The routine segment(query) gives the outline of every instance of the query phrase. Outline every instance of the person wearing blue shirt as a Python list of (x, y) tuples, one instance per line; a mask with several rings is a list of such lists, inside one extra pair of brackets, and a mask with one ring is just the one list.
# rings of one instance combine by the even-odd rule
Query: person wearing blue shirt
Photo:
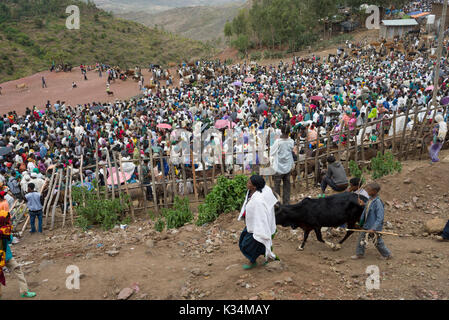
[[(374, 182), (368, 185), (366, 189), (370, 198), (361, 216), (360, 225), (367, 232), (361, 232), (359, 237), (355, 255), (351, 257), (354, 260), (363, 258), (365, 253), (366, 241), (366, 233), (370, 239), (375, 233), (383, 230), (384, 216), (384, 205), (378, 195), (381, 188), (379, 184)], [(388, 260), (392, 258), (391, 252), (386, 246), (380, 234), (377, 234), (377, 239), (375, 242), (375, 246), (385, 260)], [(364, 201), (360, 200), (359, 201), (361, 205), (365, 205)]]

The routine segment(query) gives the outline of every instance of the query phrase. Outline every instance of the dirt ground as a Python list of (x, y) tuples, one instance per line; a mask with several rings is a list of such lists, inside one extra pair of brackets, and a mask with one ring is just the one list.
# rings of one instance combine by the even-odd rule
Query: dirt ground
[[(449, 242), (437, 242), (432, 235), (425, 233), (423, 225), (426, 221), (435, 218), (449, 219), (449, 202), (447, 186), (449, 182), (449, 153), (446, 149), (442, 155), (443, 162), (431, 165), (428, 161), (407, 161), (401, 173), (378, 180), (382, 186), (381, 197), (386, 205), (385, 229), (401, 236), (385, 236), (384, 240), (394, 255), (394, 260), (383, 261), (374, 247), (368, 246), (365, 259), (354, 261), (349, 258), (354, 254), (358, 236), (352, 235), (338, 252), (317, 241), (312, 233), (303, 252), (297, 250), (303, 232), (280, 227), (274, 242), (274, 251), (281, 259), (281, 263), (275, 262), (247, 271), (242, 270), (241, 265), (247, 262), (238, 249), (238, 239), (244, 224), (237, 221), (237, 212), (222, 215), (214, 224), (201, 227), (190, 225), (168, 232), (159, 233), (154, 230), (154, 223), (147, 217), (141, 216), (125, 230), (119, 228), (109, 232), (96, 229), (84, 233), (77, 229), (68, 228), (51, 231), (44, 230), (44, 235), (25, 235), (20, 242), (12, 247), (15, 258), (22, 264), (31, 290), (37, 293), (36, 299), (99, 299), (114, 300), (123, 288), (133, 288), (132, 300), (208, 299), (253, 300), (285, 299), (289, 300), (336, 299), (449, 299), (447, 266), (449, 262)], [(66, 268), (71, 265), (77, 266), (81, 273), (80, 290), (70, 290), (66, 288)], [(365, 285), (368, 275), (365, 270), (371, 265), (378, 266), (380, 273), (380, 289), (368, 291)], [(19, 297), (18, 283), (12, 274), (6, 274), (7, 286), (3, 291), (3, 299), (15, 299)], [(317, 196), (320, 190), (316, 189), (306, 193), (299, 190), (293, 193), (295, 202), (307, 195)], [(324, 237), (336, 243), (343, 235), (332, 229), (330, 233), (324, 233)]]
[[(28, 77), (0, 84), (2, 88), (2, 95), (0, 95), (0, 113), (4, 114), (14, 109), (19, 114), (25, 113), (26, 108), (36, 106), (40, 109), (44, 109), (48, 99), (53, 105), (57, 100), (64, 101), (69, 105), (85, 104), (95, 102), (100, 102), (102, 103), (115, 101), (116, 99), (123, 100), (136, 96), (140, 94), (139, 89), (138, 82), (131, 79), (124, 81), (117, 79), (115, 83), (111, 82), (110, 88), (114, 95), (108, 97), (106, 90), (107, 75), (104, 71), (101, 78), (98, 73), (93, 71), (87, 72), (87, 82), (84, 78), (78, 66), (71, 71), (66, 73), (62, 72), (57, 73), (48, 71), (41, 72)], [(142, 69), (145, 83), (143, 84), (148, 84), (153, 75), (146, 69)], [(172, 72), (176, 86), (179, 80), (175, 72)], [(42, 88), (42, 76), (44, 77), (48, 88)], [(28, 89), (17, 89), (16, 86), (26, 84)], [(77, 83), (77, 88), (72, 89), (72, 82)]]
[[(98, 73), (91, 71), (87, 73), (87, 82), (84, 79), (78, 66), (68, 73), (61, 72), (57, 73), (48, 71), (41, 72), (22, 79), (1, 83), (2, 91), (2, 95), (0, 95), (0, 114), (4, 114), (14, 109), (19, 114), (23, 114), (27, 107), (31, 108), (35, 106), (42, 110), (49, 99), (53, 105), (57, 100), (64, 101), (69, 105), (85, 104), (95, 102), (111, 102), (117, 99), (122, 100), (128, 99), (139, 94), (139, 90), (138, 83), (130, 79), (124, 82), (120, 80), (111, 83), (110, 88), (114, 92), (114, 96), (108, 96), (106, 92), (106, 86), (107, 76), (103, 72), (103, 77), (99, 77)], [(235, 64), (243, 61), (238, 59), (238, 51), (231, 48), (227, 48), (214, 58), (223, 61), (231, 58)], [(354, 41), (361, 41), (367, 38), (369, 42), (376, 38), (378, 33), (373, 31), (362, 31), (353, 33)], [(338, 46), (332, 46), (325, 49), (314, 53), (319, 56), (324, 57), (331, 53), (335, 53)], [(313, 53), (306, 50), (298, 53), (288, 55), (282, 60), (288, 62), (293, 55), (302, 57), (309, 56)], [(277, 59), (271, 59), (258, 61), (262, 65), (275, 65), (281, 60)], [(178, 86), (179, 80), (175, 67), (170, 70), (174, 78), (174, 84)], [(148, 73), (148, 69), (142, 69), (146, 85), (150, 79), (152, 75)], [(42, 88), (42, 76), (45, 78), (48, 88)], [(27, 89), (17, 89), (16, 86), (26, 84)], [(72, 89), (72, 82), (76, 83), (78, 88)]]

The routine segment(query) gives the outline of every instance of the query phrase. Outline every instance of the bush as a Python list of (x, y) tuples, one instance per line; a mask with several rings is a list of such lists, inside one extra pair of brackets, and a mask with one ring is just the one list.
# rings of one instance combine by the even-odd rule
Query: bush
[(262, 59), (262, 53), (260, 52), (255, 52), (253, 53), (252, 53), (250, 57), (251, 59), (252, 60), (257, 61)]
[(165, 219), (166, 223), (167, 229), (172, 229), (181, 227), (193, 220), (193, 214), (190, 209), (189, 204), (189, 199), (187, 198), (182, 199), (176, 196), (174, 202), (173, 209), (162, 209), (162, 213)]
[(162, 232), (165, 228), (165, 223), (162, 217), (160, 218), (159, 218), (155, 224), (155, 230), (159, 232)]
[(362, 185), (365, 184), (366, 180), (363, 176), (363, 179), (362, 177), (364, 173), (364, 170), (361, 170), (358, 165), (356, 161), (351, 160), (349, 163), (349, 168), (351, 177), (355, 177), (361, 179), (361, 183)]
[(383, 156), (380, 151), (377, 156), (371, 160), (371, 164), (372, 178), (374, 179), (378, 179), (384, 176), (391, 174), (395, 172), (402, 172), (402, 165), (400, 162), (395, 160), (393, 154), (390, 152), (386, 152)]
[(229, 179), (223, 176), (219, 177), (216, 184), (212, 190), (206, 197), (205, 203), (199, 206), (199, 211), (196, 224), (200, 226), (206, 223), (214, 221), (221, 214), (230, 212), (235, 210), (239, 210), (243, 203), (245, 198), (247, 189), (246, 186), (248, 178), (242, 174), (233, 179)]
[[(122, 215), (127, 209), (127, 205), (131, 205), (127, 194), (122, 195), (123, 205), (120, 202), (119, 198), (113, 199), (115, 200), (101, 198), (98, 200), (95, 189), (91, 191), (88, 191), (86, 187), (81, 188), (75, 187), (72, 190), (73, 201), (77, 204), (76, 209), (78, 216), (76, 221), (76, 225), (86, 231), (91, 225), (100, 225), (105, 230), (110, 230), (116, 225), (122, 223), (126, 224), (130, 219), (122, 219)], [(85, 206), (82, 205), (83, 201), (83, 191), (85, 196)], [(104, 196), (104, 192), (100, 192), (100, 196)], [(94, 181), (94, 183), (96, 189), (96, 181)]]

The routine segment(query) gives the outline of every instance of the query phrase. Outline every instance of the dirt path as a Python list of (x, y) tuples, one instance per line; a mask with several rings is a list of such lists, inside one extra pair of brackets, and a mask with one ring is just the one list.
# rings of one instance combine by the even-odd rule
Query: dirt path
[[(384, 240), (393, 253), (395, 259), (389, 261), (379, 260), (380, 254), (372, 247), (368, 247), (365, 259), (356, 261), (349, 259), (355, 250), (357, 237), (353, 236), (345, 243), (340, 251), (334, 251), (318, 242), (312, 234), (303, 252), (296, 251), (303, 232), (282, 228), (274, 241), (275, 252), (281, 257), (282, 263), (272, 263), (267, 267), (262, 266), (250, 271), (243, 271), (240, 266), (246, 262), (238, 248), (238, 238), (244, 225), (236, 221), (237, 212), (223, 215), (212, 225), (200, 227), (189, 225), (174, 231), (160, 233), (154, 232), (153, 222), (143, 217), (125, 230), (117, 229), (107, 233), (96, 229), (85, 233), (75, 230), (65, 230), (45, 231), (44, 237), (27, 235), (12, 249), (16, 258), (21, 263), (34, 262), (24, 267), (31, 290), (38, 292), (37, 299), (116, 299), (121, 289), (137, 284), (139, 290), (130, 299), (361, 299), (449, 299), (447, 266), (449, 262), (449, 250), (448, 243), (437, 242), (433, 237), (424, 233), (423, 226), (426, 221), (435, 218), (449, 219), (449, 203), (447, 186), (449, 182), (449, 161), (431, 165), (425, 161), (408, 161), (400, 174), (380, 179), (382, 187), (381, 196), (386, 204), (386, 231), (399, 233), (401, 237), (386, 236)], [(82, 274), (80, 290), (68, 290), (65, 285), (67, 276), (66, 269), (68, 265), (76, 265)], [(378, 266), (380, 273), (380, 290), (366, 291), (367, 266)], [(14, 299), (18, 297), (18, 282), (7, 273), (7, 286), (4, 290), (4, 299)], [(334, 243), (343, 236), (333, 231), (323, 235)], [(111, 257), (106, 252), (112, 250), (120, 251), (117, 256)], [(444, 150), (442, 158), (448, 160), (449, 152)], [(316, 195), (320, 190), (314, 190), (307, 195)], [(294, 197), (301, 197), (299, 191)]]

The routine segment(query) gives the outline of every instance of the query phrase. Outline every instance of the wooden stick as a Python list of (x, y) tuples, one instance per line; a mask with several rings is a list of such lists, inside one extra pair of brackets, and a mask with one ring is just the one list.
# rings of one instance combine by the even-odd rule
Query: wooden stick
[(382, 117), (382, 121), (380, 125), (381, 142), (381, 152), (383, 156), (385, 153), (385, 141), (384, 124), (384, 120)]
[(85, 199), (84, 185), (83, 170), (83, 165), (84, 155), (82, 154), (81, 156), (80, 171), (79, 171), (81, 183), (81, 188), (83, 203), (83, 207), (85, 207), (86, 206)]
[[(376, 231), (373, 233), (380, 234), (396, 236), (400, 236), (399, 234), (387, 232)], [(345, 229), (346, 231), (357, 232), (363, 232), (368, 233), (368, 230), (356, 229)]]
[(111, 178), (112, 188), (112, 200), (115, 200), (115, 188), (114, 179), (112, 171), (112, 166), (109, 152), (106, 148), (106, 155), (109, 169), (108, 170), (105, 174), (105, 181), (106, 189), (109, 189), (109, 186), (107, 182), (108, 178), (108, 174), (109, 174)]
[(107, 200), (109, 197), (109, 188), (107, 182), (107, 177), (108, 173), (107, 172), (107, 166), (105, 165), (102, 166), (103, 172), (103, 177), (105, 184), (105, 199)]
[(156, 188), (157, 187), (156, 184), (155, 180), (154, 173), (153, 153), (151, 143), (151, 138), (149, 147), (150, 151), (150, 160), (151, 164), (150, 169), (152, 181), (152, 186), (153, 200), (157, 214), (159, 213), (158, 202)]
[(97, 183), (96, 194), (97, 192), (97, 199), (100, 200), (100, 187), (99, 170), (99, 152), (98, 145), (98, 141), (96, 138), (96, 157), (95, 155), (96, 161), (95, 176)]
[(194, 162), (193, 152), (191, 149), (191, 164), (193, 179), (193, 183), (195, 198), (198, 202), (198, 192), (197, 187), (196, 174)]
[(167, 207), (168, 204), (167, 199), (167, 186), (165, 174), (165, 172), (164, 163), (163, 158), (164, 160), (163, 153), (165, 151), (161, 150), (161, 155), (160, 153), (159, 161), (161, 169), (162, 175), (162, 181), (164, 201), (163, 205), (165, 209), (166, 206)]
[[(112, 153), (113, 157), (113, 160), (114, 166), (116, 170), (115, 170), (117, 182), (118, 189), (118, 193), (120, 201), (120, 204), (123, 205), (123, 202), (121, 194), (121, 185), (119, 175), (119, 167), (117, 161), (115, 152)], [(112, 180), (114, 181), (114, 176)], [(115, 188), (115, 184), (114, 182), (114, 186)]]
[(56, 174), (56, 167), (55, 167), (52, 172), (51, 178), (49, 183), (47, 196), (45, 198), (43, 208), (43, 213), (47, 212), (46, 211), (46, 209), (48, 202), (48, 201), (52, 193), (51, 191), (52, 191), (54, 180), (54, 178)]
[[(410, 109), (410, 105), (408, 103), (406, 110), (404, 125), (402, 134), (400, 148), (399, 157), (399, 161), (402, 161), (404, 155), (403, 153), (406, 146), (405, 145), (405, 136), (408, 122), (408, 118)], [(415, 129), (414, 127), (413, 129)]]
[(55, 216), (56, 211), (56, 207), (57, 207), (61, 192), (62, 184), (63, 172), (63, 168), (61, 168), (61, 171), (59, 176), (58, 191), (56, 196), (55, 201), (53, 205), (51, 221), (51, 225), (50, 230), (53, 230), (54, 226)]
[(142, 195), (143, 193), (144, 202), (145, 214), (147, 214), (147, 200), (146, 189), (144, 186), (144, 182), (143, 171), (142, 169), (144, 164), (142, 160), (141, 149), (139, 144), (139, 164), (138, 171), (141, 189)]
[[(48, 223), (48, 215), (50, 211), (52, 202), (54, 195), (54, 191), (56, 188), (57, 183), (59, 176), (61, 173), (62, 172), (58, 171), (55, 176), (55, 179), (51, 190), (50, 191), (50, 197), (47, 204), (45, 218), (45, 227), (47, 227)], [(56, 168), (55, 169), (56, 171)]]
[(392, 148), (392, 152), (393, 156), (395, 155), (396, 151), (396, 127), (397, 111), (394, 111), (393, 118), (393, 137)]
[(368, 120), (366, 120), (363, 127), (361, 141), (361, 149), (362, 161), (365, 161), (366, 158), (365, 157), (364, 143), (365, 139), (366, 129), (368, 124)]
[(62, 228), (64, 228), (66, 219), (67, 209), (67, 200), (68, 192), (69, 174), (69, 168), (67, 165), (66, 170), (65, 188), (64, 197), (64, 204), (63, 215), (63, 219)]
[(69, 186), (69, 191), (68, 189), (69, 195), (69, 204), (71, 219), (72, 227), (74, 227), (74, 215), (73, 204), (72, 191), (73, 173), (73, 165), (71, 165), (70, 168)]
[(122, 157), (121, 153), (119, 153), (119, 157), (120, 169), (124, 180), (125, 188), (127, 194), (129, 198), (129, 202), (131, 213), (131, 215), (134, 221), (135, 221), (134, 208), (130, 193), (128, 187), (128, 185), (124, 170), (123, 168)]

